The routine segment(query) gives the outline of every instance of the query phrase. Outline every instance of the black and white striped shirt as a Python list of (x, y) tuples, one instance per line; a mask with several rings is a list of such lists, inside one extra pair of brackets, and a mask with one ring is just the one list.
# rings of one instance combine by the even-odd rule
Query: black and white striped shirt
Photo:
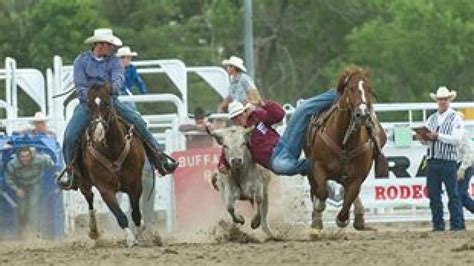
[(456, 161), (458, 157), (457, 147), (461, 142), (464, 130), (463, 122), (460, 116), (456, 114), (454, 110), (449, 109), (442, 113), (438, 112), (431, 115), (426, 122), (426, 126), (432, 131), (438, 133), (438, 140), (427, 142), (428, 148), (427, 155), (427, 159), (439, 159), (443, 160)]

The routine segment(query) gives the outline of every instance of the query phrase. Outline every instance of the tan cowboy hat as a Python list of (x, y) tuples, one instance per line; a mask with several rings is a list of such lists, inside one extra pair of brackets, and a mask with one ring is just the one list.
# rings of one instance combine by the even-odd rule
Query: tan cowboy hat
[(116, 56), (119, 57), (129, 56), (131, 57), (136, 56), (139, 54), (136, 52), (132, 52), (129, 46), (123, 46), (117, 50)]
[(100, 42), (104, 42), (109, 43), (116, 46), (122, 46), (122, 41), (117, 37), (113, 35), (113, 33), (112, 29), (106, 28), (100, 28), (94, 30), (94, 35), (86, 39), (85, 42), (87, 44)]
[(43, 122), (47, 120), (47, 118), (44, 113), (40, 112), (36, 112), (33, 118), (32, 120), (31, 118), (31, 123), (38, 122)]
[(449, 98), (451, 101), (455, 99), (457, 95), (457, 93), (455, 90), (449, 91), (448, 87), (442, 86), (440, 87), (439, 87), (436, 93), (437, 94), (431, 93), (430, 94), (430, 98), (434, 101), (436, 101), (441, 98)]
[(236, 56), (232, 56), (228, 59), (226, 59), (222, 61), (222, 65), (224, 66), (228, 66), (230, 65), (240, 69), (241, 70), (245, 72), (247, 71), (243, 63), (243, 59), (240, 58)]

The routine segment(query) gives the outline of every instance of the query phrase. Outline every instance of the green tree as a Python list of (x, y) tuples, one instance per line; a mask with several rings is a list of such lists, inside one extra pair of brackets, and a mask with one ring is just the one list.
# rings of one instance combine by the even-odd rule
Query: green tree
[(72, 0), (68, 1), (56, 0), (42, 0), (32, 11), (28, 18), (28, 27), (27, 32), (28, 40), (28, 52), (31, 65), (40, 69), (44, 69), (52, 66), (52, 59), (54, 55), (61, 55), (66, 63), (70, 64), (78, 54), (86, 48), (84, 41), (87, 37), (92, 35), (94, 29), (110, 25), (97, 11), (93, 0)]
[(470, 17), (474, 9), (474, 1), (437, 1), (421, 0), (417, 1), (399, 0), (390, 2), (388, 8), (391, 15), (387, 17), (378, 17), (353, 30), (346, 40), (346, 44), (350, 47), (349, 61), (354, 61), (360, 64), (368, 66), (373, 70), (377, 90), (381, 93), (383, 101), (427, 100), (427, 91), (431, 91), (442, 85), (446, 85), (461, 91), (461, 98), (472, 97), (473, 87), (470, 76), (473, 70), (472, 57), (474, 50), (474, 23)]

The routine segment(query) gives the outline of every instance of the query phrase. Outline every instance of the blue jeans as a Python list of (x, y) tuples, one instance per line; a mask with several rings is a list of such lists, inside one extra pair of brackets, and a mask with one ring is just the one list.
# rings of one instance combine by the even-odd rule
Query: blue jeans
[(277, 174), (290, 175), (298, 174), (307, 175), (311, 169), (311, 165), (308, 159), (300, 159), (299, 160), (304, 143), (304, 139), (307, 128), (311, 118), (315, 114), (317, 114), (329, 108), (333, 103), (337, 97), (337, 92), (334, 90), (329, 90), (319, 95), (305, 100), (295, 110), (287, 124), (286, 129), (274, 149), (270, 162), (270, 169)]
[(461, 230), (465, 229), (464, 220), (460, 198), (458, 193), (457, 172), (457, 166), (455, 161), (451, 161), (434, 159), (429, 159), (427, 166), (427, 180), (428, 196), (430, 200), (430, 207), (432, 215), (433, 229), (435, 231), (443, 231), (445, 227), (443, 216), (443, 206), (441, 198), (442, 188), (442, 183), (444, 183), (449, 200), (448, 205), (450, 216), (450, 230)]
[(90, 121), (89, 110), (86, 103), (81, 103), (76, 106), (74, 110), (73, 115), (70, 120), (66, 127), (64, 134), (63, 143), (63, 154), (66, 165), (69, 165), (72, 161), (78, 148), (81, 138), (81, 136), (87, 127)]
[(121, 117), (129, 123), (134, 125), (139, 134), (143, 139), (147, 143), (153, 146), (154, 149), (159, 150), (159, 144), (157, 140), (156, 140), (148, 129), (146, 123), (141, 116), (141, 115), (137, 110), (132, 108), (131, 106), (124, 103), (114, 98), (114, 107), (117, 112), (121, 115)]
[[(89, 115), (89, 111), (86, 103), (80, 103), (75, 109), (72, 117), (67, 126), (64, 134), (63, 147), (63, 153), (66, 165), (69, 165), (72, 161), (77, 150), (78, 149), (81, 137), (88, 125), (90, 120)], [(114, 98), (114, 107), (124, 120), (131, 124), (133, 124), (140, 135), (146, 142), (150, 144), (157, 150), (159, 150), (159, 145), (157, 141), (149, 131), (148, 131), (146, 123), (138, 112), (125, 104)]]
[(470, 167), (465, 171), (464, 176), (464, 180), (460, 181), (458, 181), (458, 192), (461, 198), (461, 202), (464, 207), (472, 213), (474, 213), (474, 201), (471, 197), (468, 192), (469, 190), (470, 181), (473, 173), (473, 169), (474, 168)]

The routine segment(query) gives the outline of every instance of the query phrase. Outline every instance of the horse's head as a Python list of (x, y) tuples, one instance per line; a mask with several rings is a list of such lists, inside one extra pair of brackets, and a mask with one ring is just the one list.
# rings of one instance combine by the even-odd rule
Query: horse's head
[(91, 141), (96, 142), (104, 142), (105, 138), (106, 132), (108, 128), (109, 121), (113, 113), (111, 91), (113, 90), (109, 84), (103, 84), (101, 85), (93, 85), (89, 90), (87, 98), (87, 104), (89, 109), (91, 122), (87, 132), (88, 136), (91, 136)]
[(360, 126), (366, 122), (372, 111), (372, 105), (373, 91), (369, 79), (368, 71), (358, 67), (352, 66), (347, 68), (339, 78), (337, 89), (340, 96), (339, 107), (350, 111), (353, 122), (358, 126)]
[(251, 162), (251, 156), (249, 151), (247, 145), (249, 141), (251, 133), (255, 127), (245, 128), (239, 126), (235, 126), (228, 128), (212, 131), (214, 132), (207, 131), (211, 136), (215, 138), (218, 143), (223, 146), (225, 155), (227, 161), (230, 165), (232, 169), (240, 169), (244, 166)]

